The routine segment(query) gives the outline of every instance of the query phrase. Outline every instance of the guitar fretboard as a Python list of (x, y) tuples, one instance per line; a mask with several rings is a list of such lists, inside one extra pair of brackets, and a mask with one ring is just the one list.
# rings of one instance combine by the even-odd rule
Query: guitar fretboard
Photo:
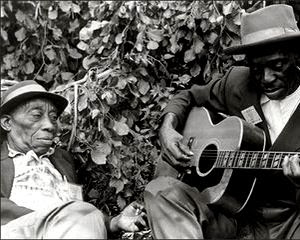
[(261, 151), (218, 151), (215, 168), (228, 168), (251, 169), (282, 169), (282, 163), (285, 157), (290, 157), (299, 153), (295, 152), (275, 152), (267, 151), (269, 152)]

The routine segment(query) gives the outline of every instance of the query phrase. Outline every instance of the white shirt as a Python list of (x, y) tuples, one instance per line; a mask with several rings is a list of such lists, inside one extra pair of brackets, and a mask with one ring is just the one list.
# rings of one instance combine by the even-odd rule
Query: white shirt
[(281, 100), (270, 100), (266, 95), (262, 95), (260, 103), (268, 126), (269, 131), (272, 144), (274, 143), (277, 138), (296, 109), (299, 104), (300, 100), (300, 85), (296, 90), (296, 91)]
[(41, 210), (56, 207), (72, 200), (68, 184), (66, 177), (62, 176), (47, 157), (55, 151), (52, 148), (50, 152), (39, 157), (31, 150), (25, 154), (11, 149), (8, 145), (9, 153), (9, 157), (13, 158), (15, 173), (11, 194), (9, 199), (16, 203), (18, 205), (34, 210)]

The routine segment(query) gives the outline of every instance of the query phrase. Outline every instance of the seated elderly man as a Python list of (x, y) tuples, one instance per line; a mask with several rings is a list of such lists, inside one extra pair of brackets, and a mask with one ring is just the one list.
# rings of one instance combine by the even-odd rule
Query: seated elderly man
[(76, 182), (73, 159), (65, 150), (52, 148), (54, 138), (57, 131), (57, 118), (63, 111), (68, 103), (66, 99), (58, 95), (48, 92), (40, 85), (31, 80), (18, 83), (11, 87), (3, 94), (0, 111), (1, 129), (5, 134), (1, 147), (1, 238), (51, 238), (55, 239), (70, 238), (102, 239), (107, 237), (107, 232), (115, 232), (119, 230), (134, 231), (139, 230), (138, 226), (145, 226), (144, 213), (140, 204), (133, 203), (126, 207), (120, 215), (110, 218), (104, 214), (91, 204), (82, 201), (81, 187)]

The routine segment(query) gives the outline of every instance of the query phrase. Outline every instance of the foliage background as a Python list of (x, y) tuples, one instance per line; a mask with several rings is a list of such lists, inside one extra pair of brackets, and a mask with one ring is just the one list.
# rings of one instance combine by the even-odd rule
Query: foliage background
[(1, 1), (1, 75), (2, 83), (9, 83), (13, 80), (21, 81), (29, 79), (37, 80), (47, 88), (65, 96), (70, 103), (60, 120), (61, 131), (56, 143), (74, 154), (77, 163), (79, 175), (84, 184), (84, 195), (86, 200), (111, 215), (118, 213), (126, 204), (134, 200), (142, 201), (142, 195), (145, 185), (152, 179), (156, 161), (160, 153), (160, 147), (157, 137), (159, 122), (159, 115), (175, 92), (194, 84), (201, 84), (221, 76), (232, 64), (245, 64), (244, 56), (225, 56), (222, 51), (226, 47), (239, 43), (240, 14), (244, 12), (249, 12), (266, 5), (277, 3), (285, 3), (293, 5), (298, 18), (300, 6), (295, 0), (269, 1), (219, 1), (203, 0), (201, 1)]

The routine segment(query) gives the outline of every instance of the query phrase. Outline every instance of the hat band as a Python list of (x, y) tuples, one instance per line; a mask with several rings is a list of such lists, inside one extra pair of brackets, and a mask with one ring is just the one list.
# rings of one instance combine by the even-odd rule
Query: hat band
[(275, 28), (271, 28), (262, 30), (247, 34), (242, 37), (242, 44), (248, 44), (257, 43), (257, 42), (281, 36), (286, 35), (297, 32), (299, 32), (299, 30), (298, 29), (279, 27), (273, 27)]
[(35, 84), (31, 84), (19, 88), (15, 90), (8, 94), (1, 105), (5, 104), (5, 103), (14, 98), (24, 93), (33, 92), (46, 92), (46, 91), (41, 85)]

